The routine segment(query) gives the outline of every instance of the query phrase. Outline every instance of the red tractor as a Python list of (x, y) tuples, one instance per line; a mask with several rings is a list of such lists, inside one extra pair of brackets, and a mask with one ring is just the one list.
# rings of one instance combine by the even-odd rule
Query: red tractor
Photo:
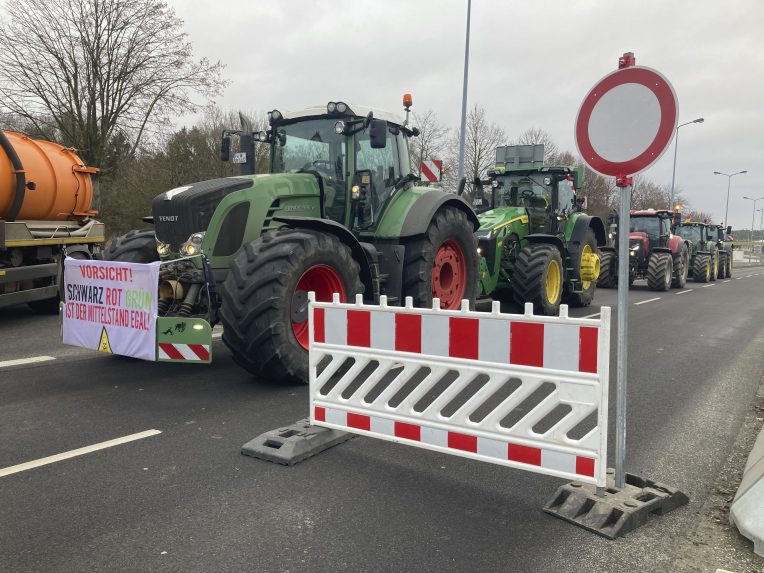
[[(658, 291), (665, 291), (672, 287), (683, 288), (686, 283), (689, 267), (688, 262), (690, 247), (685, 239), (673, 233), (674, 227), (680, 221), (679, 214), (666, 210), (656, 210), (630, 211), (629, 254), (629, 286), (637, 279), (645, 279), (650, 289)], [(616, 231), (614, 246), (600, 247), (601, 255), (600, 276), (598, 280), (598, 287), (613, 288), (617, 285), (617, 247), (619, 239)]]

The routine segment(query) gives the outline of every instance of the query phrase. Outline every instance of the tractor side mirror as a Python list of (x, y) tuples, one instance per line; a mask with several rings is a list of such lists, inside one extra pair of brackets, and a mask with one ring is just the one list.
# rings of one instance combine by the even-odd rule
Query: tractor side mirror
[(221, 161), (225, 162), (229, 161), (230, 157), (230, 150), (231, 140), (229, 135), (223, 135), (221, 142), (221, 148), (220, 157)]
[(575, 197), (575, 201), (579, 208), (584, 211), (588, 209), (588, 197), (584, 196), (585, 197)]
[(732, 235), (732, 228), (733, 227), (729, 226), (726, 229), (726, 234), (728, 235)]
[(385, 120), (375, 119), (371, 119), (369, 126), (369, 133), (370, 145), (372, 149), (382, 149), (386, 147), (387, 139), (387, 123)]
[(482, 182), (478, 176), (473, 181), (474, 190), (473, 199), (473, 206), (477, 206), (482, 207), (485, 202), (485, 195), (483, 186)]
[(457, 191), (457, 195), (460, 196), (463, 194), (466, 184), (466, 177), (462, 177), (459, 181)]

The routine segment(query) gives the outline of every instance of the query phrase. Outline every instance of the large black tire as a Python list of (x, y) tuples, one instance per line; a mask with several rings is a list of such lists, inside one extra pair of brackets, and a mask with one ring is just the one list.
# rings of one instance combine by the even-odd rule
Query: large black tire
[(461, 209), (451, 207), (445, 207), (437, 212), (430, 223), (426, 234), (405, 244), (404, 264), (402, 278), (402, 293), (404, 297), (412, 296), (415, 307), (431, 307), (433, 298), (440, 293), (441, 309), (460, 309), (462, 299), (468, 299), (472, 308), (476, 296), (478, 283), (478, 267), (477, 244), (472, 223)]
[(689, 271), (688, 253), (686, 248), (683, 243), (682, 243), (673, 255), (673, 276), (671, 284), (671, 288), (683, 288), (685, 287)]
[(647, 284), (650, 289), (656, 291), (667, 291), (671, 287), (673, 272), (673, 263), (671, 253), (662, 252), (652, 253), (648, 262), (648, 267), (646, 277)]
[(155, 235), (153, 229), (145, 229), (141, 230), (132, 230), (127, 233), (112, 240), (109, 246), (103, 253), (103, 260), (139, 263), (150, 263), (159, 260)]
[(725, 275), (728, 279), (732, 277), (733, 259), (733, 251), (726, 251), (726, 270)]
[[(512, 280), (513, 293), (515, 302), (523, 307), (526, 302), (533, 303), (534, 313), (552, 316), (559, 314), (563, 283), (564, 269), (560, 252), (554, 245), (541, 243), (529, 245), (522, 249), (517, 259)], [(550, 297), (547, 287), (547, 278), (554, 263), (559, 268), (559, 276), (557, 292), (556, 296)]]
[[(340, 281), (345, 291), (345, 301), (353, 302), (356, 294), (363, 292), (358, 263), (353, 259), (349, 248), (332, 235), (308, 229), (283, 229), (267, 233), (248, 244), (234, 262), (221, 289), (222, 303), (220, 315), (224, 330), (222, 339), (232, 352), (234, 361), (254, 375), (274, 380), (308, 382), (308, 361), (307, 340), (299, 341), (291, 324), (307, 324), (307, 292), (296, 289), (300, 280), (310, 272), (328, 273)], [(327, 292), (317, 292), (317, 300), (331, 300), (331, 286), (320, 287)], [(306, 336), (304, 326), (300, 331)]]
[(695, 282), (707, 282), (710, 280), (711, 264), (710, 254), (697, 253), (693, 262), (693, 278)]
[(720, 259), (718, 247), (714, 246), (711, 252), (711, 264), (710, 281), (716, 281), (719, 276), (720, 268)]
[(720, 250), (718, 252), (719, 260), (718, 273), (717, 278), (722, 279), (726, 278), (727, 263), (726, 261), (727, 255), (726, 251)]
[(597, 288), (617, 288), (617, 259), (615, 253), (611, 251), (604, 251), (600, 253), (600, 274), (597, 283)]
[[(569, 282), (566, 286), (566, 291), (565, 301), (570, 305), (574, 307), (585, 307), (590, 305), (594, 297), (597, 285), (597, 280), (592, 280), (582, 284), (583, 289), (581, 293), (576, 293), (572, 292), (572, 286)], [(587, 244), (591, 253), (600, 255), (597, 246), (596, 236), (590, 228), (586, 233), (577, 253), (571, 257), (571, 265), (576, 273), (576, 277), (580, 278), (581, 256)], [(601, 262), (600, 258), (600, 274), (602, 271)]]

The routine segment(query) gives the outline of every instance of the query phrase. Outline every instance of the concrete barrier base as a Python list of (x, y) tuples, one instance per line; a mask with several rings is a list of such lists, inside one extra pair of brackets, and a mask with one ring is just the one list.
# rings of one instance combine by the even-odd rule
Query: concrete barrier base
[(730, 509), (730, 522), (739, 530), (741, 534), (753, 541), (755, 554), (764, 557), (764, 430), (762, 430), (757, 439), (747, 461), (742, 480)]

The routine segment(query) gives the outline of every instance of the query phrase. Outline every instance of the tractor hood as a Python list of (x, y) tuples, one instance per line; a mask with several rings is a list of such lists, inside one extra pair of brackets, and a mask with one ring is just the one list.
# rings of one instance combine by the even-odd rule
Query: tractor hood
[(629, 241), (630, 243), (638, 241), (646, 250), (649, 246), (648, 233), (641, 231), (634, 231), (629, 233)]
[(522, 207), (502, 207), (487, 211), (478, 215), (480, 226), (477, 232), (478, 236), (497, 230), (515, 223), (528, 224), (528, 214), (526, 209)]

